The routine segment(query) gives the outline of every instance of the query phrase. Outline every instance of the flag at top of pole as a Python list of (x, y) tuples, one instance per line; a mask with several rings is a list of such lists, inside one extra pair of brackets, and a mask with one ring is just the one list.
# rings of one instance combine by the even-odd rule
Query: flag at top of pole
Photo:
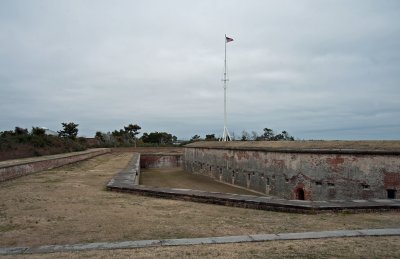
[(235, 41), (233, 39), (226, 36), (225, 35), (226, 41), (226, 43), (233, 41)]
[(226, 33), (225, 36), (225, 50), (224, 69), (224, 77), (222, 81), (224, 82), (224, 128), (222, 138), (221, 140), (224, 141), (231, 141), (231, 137), (227, 128), (227, 117), (226, 100), (226, 96), (227, 80), (228, 82), (227, 75), (227, 69), (226, 48), (227, 50), (226, 44), (234, 40), (231, 38), (226, 36)]

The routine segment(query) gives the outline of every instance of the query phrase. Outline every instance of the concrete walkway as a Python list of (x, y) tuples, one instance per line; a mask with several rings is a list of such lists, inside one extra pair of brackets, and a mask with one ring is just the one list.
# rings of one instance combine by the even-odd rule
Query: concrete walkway
[(247, 242), (263, 242), (268, 241), (291, 240), (316, 239), (329, 238), (357, 237), (378, 236), (400, 236), (400, 228), (392, 228), (390, 229), (375, 229), (353, 230), (344, 230), (330, 231), (312, 232), (292, 233), (270, 234), (245, 235), (241, 236), (208, 237), (202, 238), (172, 239), (150, 240), (127, 241), (117, 242), (105, 242), (81, 244), (63, 245), (54, 245), (34, 247), (22, 247), (0, 248), (0, 255), (29, 254), (54, 253), (59, 252), (68, 252), (94, 250), (128, 249), (137, 248), (159, 247), (164, 246), (182, 246), (191, 245), (214, 244), (240, 243)]

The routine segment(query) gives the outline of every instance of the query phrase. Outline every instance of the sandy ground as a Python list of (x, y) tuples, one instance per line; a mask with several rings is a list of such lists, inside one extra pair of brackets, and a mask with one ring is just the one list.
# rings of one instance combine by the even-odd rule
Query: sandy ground
[(247, 209), (139, 196), (126, 193), (107, 192), (104, 187), (113, 175), (125, 167), (133, 154), (118, 152), (104, 155), (71, 165), (38, 173), (6, 182), (0, 183), (0, 247), (49, 245), (54, 244), (67, 244), (110, 241), (177, 238), (234, 235), (332, 230), (340, 229), (393, 228), (400, 226), (400, 213), (396, 212), (352, 214), (344, 213), (332, 213), (313, 215), (294, 214)]
[(140, 179), (140, 184), (150, 186), (160, 187), (177, 188), (181, 188), (214, 192), (230, 193), (248, 195), (262, 195), (257, 193), (218, 182), (212, 180), (208, 177), (200, 175), (189, 174), (184, 172), (182, 168), (158, 168), (154, 169), (142, 169)]

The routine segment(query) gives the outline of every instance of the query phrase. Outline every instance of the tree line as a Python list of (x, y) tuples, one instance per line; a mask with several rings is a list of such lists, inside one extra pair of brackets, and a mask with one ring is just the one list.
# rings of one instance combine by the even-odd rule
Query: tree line
[[(73, 122), (62, 122), (62, 129), (55, 134), (51, 135), (46, 134), (46, 129), (38, 127), (32, 127), (31, 131), (25, 128), (17, 127), (13, 130), (0, 132), (0, 151), (15, 149), (15, 146), (20, 144), (25, 145), (30, 145), (36, 148), (56, 147), (65, 151), (77, 151), (86, 149), (88, 147), (125, 147), (148, 146), (168, 146), (178, 144), (183, 145), (192, 142), (204, 140), (207, 141), (216, 141), (221, 140), (214, 134), (207, 134), (202, 138), (196, 134), (188, 141), (182, 141), (178, 143), (177, 137), (167, 132), (161, 132), (157, 131), (151, 132), (144, 132), (141, 137), (138, 137), (142, 128), (137, 124), (130, 124), (112, 132), (106, 132), (96, 131), (94, 138), (95, 142), (91, 141), (86, 138), (78, 137), (79, 125)], [(262, 133), (260, 134), (255, 131), (248, 132), (243, 130), (240, 136), (236, 138), (233, 133), (232, 139), (238, 141), (293, 141), (294, 137), (284, 130), (279, 133), (275, 133), (275, 131), (269, 128), (264, 128)]]
[[(247, 132), (248, 131), (243, 130), (240, 136), (237, 139), (234, 133), (232, 135), (232, 140), (245, 141), (295, 141), (294, 137), (289, 134), (286, 130), (284, 130), (280, 133), (275, 133), (275, 131), (269, 128), (264, 128), (262, 133), (260, 134), (255, 131), (251, 131), (251, 133)], [(200, 137), (200, 136), (196, 134), (191, 138), (189, 142), (203, 141), (218, 141), (222, 139), (216, 137), (215, 134), (206, 134), (204, 139)]]
[(14, 130), (0, 131), (0, 160), (4, 160), (16, 158), (54, 154), (67, 152), (80, 151), (87, 149), (88, 141), (86, 138), (77, 138), (78, 130), (78, 124), (72, 123), (62, 123), (63, 129), (57, 132), (48, 133), (45, 128), (33, 127), (30, 131), (26, 128), (19, 127), (15, 127)]
[(121, 129), (106, 133), (99, 131), (96, 132), (95, 137), (100, 143), (103, 146), (111, 146), (115, 147), (126, 146), (166, 146), (174, 144), (177, 140), (177, 137), (169, 133), (165, 132), (157, 132), (159, 131), (151, 132), (144, 132), (140, 138), (137, 137), (141, 128), (138, 124), (130, 124), (127, 126), (125, 126)]

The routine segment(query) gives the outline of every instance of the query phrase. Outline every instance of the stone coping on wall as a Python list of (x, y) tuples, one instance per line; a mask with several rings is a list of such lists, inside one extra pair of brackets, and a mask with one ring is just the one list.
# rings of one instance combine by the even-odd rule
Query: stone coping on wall
[(112, 152), (131, 152), (143, 154), (172, 154), (176, 155), (183, 154), (183, 148), (181, 147), (135, 147), (119, 147), (117, 148), (112, 148)]
[(317, 201), (289, 200), (248, 195), (242, 195), (226, 193), (210, 192), (198, 190), (154, 187), (141, 185), (136, 185), (131, 182), (124, 180), (121, 181), (114, 177), (114, 180), (107, 185), (107, 189), (111, 191), (124, 192), (147, 196), (180, 200), (237, 207), (274, 211), (308, 213), (314, 213), (330, 211), (338, 212), (341, 211), (349, 211), (353, 212), (400, 210), (400, 200), (375, 199), (371, 200), (351, 200)]
[[(9, 255), (11, 256), (21, 254), (27, 255), (36, 254), (71, 252), (76, 252), (96, 250), (131, 249), (177, 246), (203, 245), (214, 244), (226, 244), (239, 243), (262, 242), (272, 241), (301, 240), (331, 238), (364, 237), (370, 236), (374, 237), (389, 236), (400, 236), (400, 228), (387, 228), (385, 229), (367, 229), (345, 230), (336, 230), (312, 232), (279, 233), (265, 234), (255, 234), (236, 236), (225, 236), (169, 239), (135, 240), (127, 240), (115, 242), (104, 242), (86, 243), (55, 245), (46, 245), (34, 247), (0, 247), (0, 255)], [(132, 250), (132, 255), (136, 252)]]
[(400, 141), (232, 141), (228, 142), (214, 141), (200, 141), (183, 146), (187, 148), (224, 149), (228, 150), (251, 151), (279, 152), (284, 153), (307, 153), (330, 154), (342, 154), (391, 155), (400, 155)]
[(54, 155), (38, 157), (19, 159), (9, 160), (0, 162), (0, 182), (9, 180), (40, 171), (54, 168), (68, 164), (80, 161), (100, 155), (110, 152), (110, 149), (106, 148), (100, 148), (98, 149), (90, 149), (85, 151), (66, 153)]
[(115, 185), (122, 184), (135, 185), (135, 186), (139, 184), (140, 174), (140, 154), (138, 153), (133, 153), (133, 157), (132, 158), (128, 164), (128, 166), (116, 174), (110, 181), (107, 185), (107, 188), (111, 187)]
[(141, 152), (140, 154), (143, 156), (181, 156), (184, 154), (182, 153), (167, 153), (161, 152), (163, 153), (151, 153)]
[(139, 185), (140, 169), (140, 154), (135, 153), (132, 158), (128, 166), (115, 175), (111, 181), (107, 185), (107, 190), (111, 191), (124, 192), (147, 196), (205, 203), (237, 207), (265, 210), (289, 212), (314, 213), (330, 211), (371, 211), (400, 210), (400, 199), (395, 199), (391, 200), (387, 199), (357, 200), (337, 200), (323, 201), (291, 200), (281, 199), (274, 197), (263, 196), (241, 195), (235, 194), (186, 189), (153, 187), (149, 186)]
[(43, 156), (26, 158), (19, 159), (15, 159), (3, 161), (0, 162), (0, 168), (4, 168), (19, 165), (29, 164), (32, 163), (44, 161), (70, 157), (94, 153), (106, 153), (110, 152), (110, 148), (96, 148), (94, 149), (90, 149), (83, 151), (76, 152), (62, 153), (60, 154)]

